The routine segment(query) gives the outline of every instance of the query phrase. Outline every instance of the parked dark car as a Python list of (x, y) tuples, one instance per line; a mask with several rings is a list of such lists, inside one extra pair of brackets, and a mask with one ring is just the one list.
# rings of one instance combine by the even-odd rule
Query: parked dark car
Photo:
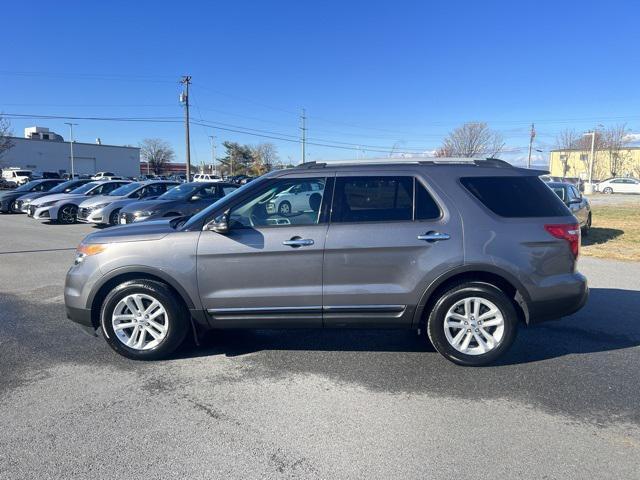
[(46, 193), (58, 185), (64, 182), (64, 180), (58, 179), (44, 179), (40, 180), (33, 180), (13, 190), (0, 194), (0, 212), (5, 213), (20, 213), (20, 207), (18, 199), (22, 196), (29, 193)]
[(191, 182), (178, 185), (154, 200), (137, 202), (126, 206), (121, 209), (119, 223), (125, 224), (166, 217), (187, 216), (193, 215), (238, 188), (238, 185), (224, 182)]
[(32, 201), (49, 195), (64, 193), (68, 193), (85, 184), (92, 181), (89, 179), (78, 179), (74, 180), (60, 180), (61, 183), (59, 183), (51, 189), (47, 191), (25, 193), (17, 199), (17, 208), (22, 213), (27, 213), (30, 205)]
[(579, 191), (578, 186), (572, 183), (564, 182), (548, 182), (547, 184), (562, 200), (572, 213), (578, 220), (583, 236), (588, 235), (592, 222), (592, 214), (590, 204), (586, 197)]

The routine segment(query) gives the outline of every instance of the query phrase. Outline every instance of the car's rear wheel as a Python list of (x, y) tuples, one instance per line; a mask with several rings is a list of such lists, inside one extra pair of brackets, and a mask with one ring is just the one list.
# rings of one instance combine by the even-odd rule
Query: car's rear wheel
[(20, 206), (18, 201), (16, 200), (12, 202), (11, 201), (10, 209), (11, 213), (20, 213)]
[(479, 366), (491, 363), (503, 354), (512, 344), (517, 332), (518, 316), (511, 300), (502, 290), (491, 284), (480, 282), (469, 282), (453, 286), (439, 297), (429, 315), (427, 326), (428, 336), (437, 351), (449, 360), (457, 364), (467, 366)]
[(613, 189), (611, 187), (607, 187), (603, 189), (603, 193), (607, 194), (611, 194), (613, 193)]
[(181, 345), (187, 335), (189, 323), (188, 311), (167, 285), (154, 281), (141, 279), (124, 282), (109, 293), (103, 303), (100, 316), (101, 327), (108, 343), (113, 350), (129, 358), (139, 360), (154, 360), (167, 357)]
[(58, 212), (57, 221), (63, 224), (71, 224), (76, 223), (77, 219), (77, 206), (69, 204), (70, 205), (65, 205), (60, 208)]

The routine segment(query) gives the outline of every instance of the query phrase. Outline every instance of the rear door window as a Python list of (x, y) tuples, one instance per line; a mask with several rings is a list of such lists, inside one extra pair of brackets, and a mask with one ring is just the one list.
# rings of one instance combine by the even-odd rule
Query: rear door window
[[(338, 223), (357, 222), (375, 222), (404, 221), (434, 219), (440, 217), (440, 209), (436, 203), (423, 185), (411, 176), (364, 176), (362, 177), (341, 177), (337, 179), (335, 189), (331, 220)], [(415, 213), (414, 210), (414, 197), (415, 199)]]
[(465, 177), (460, 179), (463, 186), (486, 207), (499, 216), (510, 218), (548, 217), (555, 217), (570, 216), (571, 214), (559, 197), (536, 176), (504, 176), (496, 177), (484, 176), (482, 177)]

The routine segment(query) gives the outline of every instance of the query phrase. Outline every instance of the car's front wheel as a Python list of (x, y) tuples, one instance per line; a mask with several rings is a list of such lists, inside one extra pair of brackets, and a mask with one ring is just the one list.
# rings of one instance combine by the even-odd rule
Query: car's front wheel
[(77, 219), (77, 206), (71, 204), (65, 205), (59, 209), (57, 219), (58, 222), (64, 224), (71, 224), (76, 223)]
[(120, 211), (121, 210), (117, 209), (110, 214), (109, 219), (109, 225), (117, 225), (118, 223), (119, 215)]
[(278, 208), (278, 213), (283, 216), (286, 216), (291, 214), (291, 204), (287, 201), (282, 201)]
[(172, 290), (164, 283), (142, 279), (127, 281), (119, 285), (108, 294), (103, 303), (100, 316), (101, 327), (108, 343), (115, 351), (128, 358), (139, 360), (153, 360), (165, 358), (178, 348), (187, 335), (189, 323), (188, 312)]
[(603, 193), (607, 194), (611, 194), (613, 193), (613, 189), (611, 187), (607, 187), (603, 189)]
[(430, 339), (436, 350), (449, 360), (457, 364), (467, 366), (479, 366), (488, 364), (494, 361), (510, 347), (514, 340), (517, 332), (518, 316), (512, 302), (502, 290), (491, 284), (480, 282), (469, 282), (454, 286), (442, 293), (436, 302), (428, 318), (427, 331)]

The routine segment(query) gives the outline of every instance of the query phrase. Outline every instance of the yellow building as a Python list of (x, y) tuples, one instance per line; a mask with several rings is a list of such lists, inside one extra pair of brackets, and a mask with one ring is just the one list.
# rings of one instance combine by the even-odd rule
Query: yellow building
[[(596, 150), (593, 168), (593, 182), (617, 176), (622, 177), (630, 176), (640, 178), (640, 147), (626, 147), (614, 153), (607, 150)], [(552, 176), (563, 177), (573, 177), (588, 180), (590, 150), (573, 149), (571, 150), (551, 150), (549, 168)]]

